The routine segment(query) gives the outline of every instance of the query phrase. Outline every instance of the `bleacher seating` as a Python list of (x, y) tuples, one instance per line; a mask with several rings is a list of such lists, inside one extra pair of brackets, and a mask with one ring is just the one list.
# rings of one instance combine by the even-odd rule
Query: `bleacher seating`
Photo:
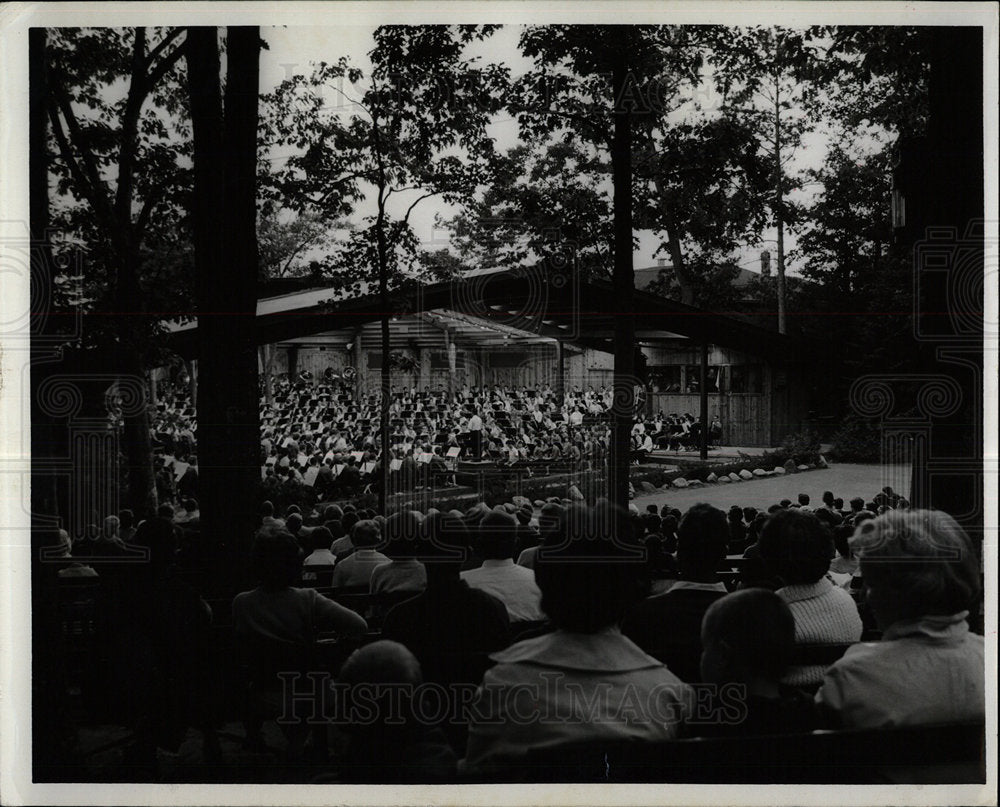
[(984, 756), (985, 728), (980, 722), (871, 730), (819, 731), (806, 734), (771, 735), (765, 738), (741, 737), (683, 739), (664, 743), (643, 745), (631, 743), (582, 743), (532, 751), (517, 774), (521, 781), (538, 782), (833, 784), (874, 784), (904, 781), (926, 776), (929, 780), (953, 783), (985, 782)]

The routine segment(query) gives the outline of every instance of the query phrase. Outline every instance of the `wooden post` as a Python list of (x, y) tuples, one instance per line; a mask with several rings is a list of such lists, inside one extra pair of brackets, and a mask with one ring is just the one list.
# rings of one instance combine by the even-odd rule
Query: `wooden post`
[(198, 364), (197, 360), (193, 359), (187, 362), (187, 367), (189, 379), (189, 391), (191, 402), (193, 406), (197, 405), (198, 393)]
[(362, 367), (364, 356), (362, 346), (362, 331), (359, 327), (354, 338), (354, 360), (355, 374), (355, 400), (359, 402), (362, 396), (364, 387), (363, 374), (366, 370)]
[(556, 339), (556, 386), (557, 400), (561, 408), (565, 403), (565, 380), (564, 357), (565, 349), (561, 339)]
[(700, 414), (701, 428), (699, 436), (700, 442), (700, 457), (704, 462), (708, 456), (708, 392), (707, 388), (708, 374), (708, 341), (702, 341), (701, 346), (700, 381)]
[[(611, 159), (613, 186), (613, 230), (614, 258), (612, 282), (614, 294), (614, 404), (612, 409), (613, 427), (608, 463), (609, 500), (623, 512), (628, 507), (632, 419), (634, 412), (634, 403), (630, 406), (634, 392), (634, 363), (635, 333), (633, 303), (634, 283), (633, 250), (632, 169), (631, 159), (632, 145), (631, 107), (626, 95), (630, 79), (629, 68), (630, 43), (628, 26), (613, 26), (608, 29), (614, 31), (608, 44), (612, 57), (613, 131), (611, 147)], [(624, 531), (626, 527), (624, 520), (615, 527)]]
[(445, 328), (444, 333), (448, 365), (448, 386), (449, 402), (453, 401), (456, 393), (456, 347), (449, 330)]

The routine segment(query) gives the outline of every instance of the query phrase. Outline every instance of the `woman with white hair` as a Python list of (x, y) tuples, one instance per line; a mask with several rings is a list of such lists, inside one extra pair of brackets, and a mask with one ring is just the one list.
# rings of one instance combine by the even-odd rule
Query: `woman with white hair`
[(906, 725), (969, 721), (985, 718), (984, 638), (970, 632), (966, 617), (978, 603), (980, 590), (979, 564), (970, 540), (952, 517), (940, 511), (905, 511), (895, 510), (862, 524), (851, 539), (851, 548), (859, 558), (866, 600), (883, 634), (882, 642), (856, 644), (827, 671), (816, 699), (838, 725), (850, 728), (875, 728)]

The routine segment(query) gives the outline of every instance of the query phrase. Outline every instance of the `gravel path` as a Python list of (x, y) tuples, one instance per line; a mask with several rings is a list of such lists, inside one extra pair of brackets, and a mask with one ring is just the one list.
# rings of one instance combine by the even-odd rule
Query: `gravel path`
[(681, 489), (637, 495), (632, 501), (642, 512), (650, 503), (659, 506), (668, 504), (683, 511), (697, 503), (706, 502), (723, 510), (735, 505), (765, 508), (786, 498), (794, 501), (799, 493), (808, 493), (814, 505), (819, 502), (824, 491), (829, 490), (847, 502), (855, 496), (862, 496), (868, 501), (887, 484), (906, 497), (909, 491), (909, 467), (853, 464), (832, 464), (828, 469), (812, 470), (792, 475), (760, 478), (738, 483), (705, 485), (700, 487)]

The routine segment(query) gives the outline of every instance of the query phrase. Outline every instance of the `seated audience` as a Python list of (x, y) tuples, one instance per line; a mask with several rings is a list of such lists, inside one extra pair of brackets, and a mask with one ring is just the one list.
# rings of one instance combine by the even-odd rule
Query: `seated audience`
[(638, 594), (641, 563), (608, 537), (625, 518), (608, 508), (587, 509), (578, 505), (557, 531), (548, 535), (536, 562), (536, 575), (542, 594), (542, 608), (556, 627), (555, 632), (522, 641), (490, 657), (497, 663), (486, 673), (477, 700), (471, 705), (468, 750), (460, 766), (468, 773), (515, 775), (530, 750), (589, 740), (618, 740), (655, 741), (675, 738), (693, 694), (676, 676), (622, 635), (618, 625)]
[(417, 593), (425, 589), (427, 584), (426, 568), (414, 556), (418, 552), (421, 533), (421, 523), (412, 510), (392, 514), (386, 521), (385, 528), (386, 541), (384, 554), (391, 559), (388, 563), (383, 563), (375, 567), (371, 577), (370, 586), (371, 594), (409, 592)]
[[(713, 603), (706, 612), (702, 627), (703, 652), (700, 663), (702, 681), (720, 688), (735, 685), (742, 687), (739, 719), (734, 721), (716, 720), (691, 727), (695, 733), (705, 736), (754, 735), (807, 732), (819, 727), (818, 712), (810, 695), (780, 682), (792, 659), (795, 640), (795, 622), (787, 604), (775, 592), (757, 588), (731, 593)], [(717, 693), (717, 701), (721, 707), (724, 699)]]
[[(340, 761), (342, 768), (340, 781), (355, 784), (379, 784), (447, 783), (453, 779), (456, 767), (455, 753), (440, 729), (427, 724), (414, 713), (414, 695), (418, 697), (423, 678), (419, 662), (406, 647), (396, 642), (381, 640), (356, 650), (346, 661), (340, 671), (336, 691), (340, 696), (335, 723), (343, 728), (348, 738), (347, 747)], [(354, 719), (355, 713), (363, 715), (368, 719)]]
[(332, 538), (330, 531), (325, 527), (320, 526), (314, 528), (300, 539), (311, 552), (303, 559), (303, 568), (301, 578), (303, 582), (318, 586), (329, 586), (336, 560), (330, 549)]
[(477, 553), (484, 559), (481, 567), (462, 572), (462, 577), (470, 586), (487, 592), (505, 604), (511, 622), (530, 622), (543, 620), (544, 616), (540, 608), (541, 593), (535, 581), (535, 574), (528, 568), (514, 564), (513, 553), (517, 538), (517, 520), (506, 512), (491, 511), (481, 521), (478, 528)]
[(380, 542), (380, 536), (377, 523), (369, 518), (355, 523), (351, 532), (351, 541), (356, 548), (354, 552), (338, 562), (334, 570), (331, 585), (334, 589), (369, 591), (373, 572), (378, 565), (388, 562), (390, 559), (376, 549)]
[[(780, 512), (771, 517), (764, 526), (759, 542), (761, 559), (782, 582), (776, 593), (789, 605), (795, 619), (796, 642), (800, 644), (839, 644), (855, 642), (860, 639), (863, 627), (855, 602), (847, 592), (832, 583), (826, 576), (830, 565), (832, 546), (830, 534), (814, 514), (792, 509)], [(793, 666), (785, 679), (786, 683), (801, 686), (817, 686), (822, 679), (824, 667), (820, 665)]]
[(646, 598), (630, 609), (622, 625), (622, 632), (646, 652), (662, 661), (675, 674), (685, 681), (697, 682), (699, 678), (701, 624), (708, 607), (728, 592), (717, 573), (725, 557), (730, 534), (726, 514), (708, 504), (698, 504), (691, 508), (680, 523), (678, 538), (677, 564), (679, 577), (665, 593)]
[(985, 666), (983, 637), (970, 632), (966, 617), (980, 604), (980, 566), (970, 540), (952, 517), (940, 511), (913, 510), (890, 512), (861, 526), (850, 542), (859, 558), (869, 606), (883, 634), (881, 642), (858, 643), (826, 671), (815, 699), (836, 725), (854, 729), (978, 720), (985, 719)]
[(252, 569), (260, 585), (255, 589), (238, 594), (233, 601), (233, 624), (237, 636), (285, 643), (304, 644), (311, 643), (319, 632), (333, 630), (351, 636), (361, 636), (368, 626), (361, 616), (323, 596), (314, 590), (292, 587), (301, 572), (300, 552), (297, 542), (288, 532), (262, 533), (255, 539), (251, 554)]
[[(485, 591), (472, 588), (460, 576), (460, 569), (471, 548), (469, 533), (463, 519), (450, 513), (437, 513), (425, 519), (422, 528), (424, 539), (416, 556), (426, 568), (427, 584), (426, 590), (390, 609), (383, 621), (381, 637), (404, 644), (417, 658), (427, 681), (447, 687), (459, 685), (474, 686), (479, 684), (489, 664), (488, 654), (509, 644), (509, 619), (504, 604)], [(463, 751), (465, 743), (465, 725), (445, 718), (442, 726), (456, 751)]]

